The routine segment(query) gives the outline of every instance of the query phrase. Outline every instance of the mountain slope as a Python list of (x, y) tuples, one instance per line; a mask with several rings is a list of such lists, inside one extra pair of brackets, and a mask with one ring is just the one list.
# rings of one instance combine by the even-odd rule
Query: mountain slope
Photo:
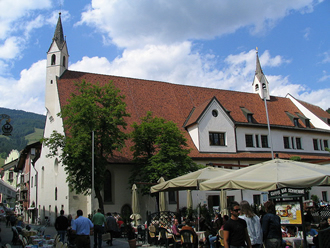
[[(20, 152), (27, 144), (35, 142), (41, 139), (43, 135), (44, 126), (46, 117), (43, 115), (33, 113), (20, 110), (15, 110), (4, 108), (0, 108), (0, 115), (5, 114), (9, 116), (11, 120), (10, 123), (14, 130), (11, 132), (11, 136), (4, 136), (1, 128), (6, 122), (6, 120), (2, 120), (0, 124), (0, 129), (1, 133), (0, 138), (0, 158), (5, 159), (12, 149), (16, 149)], [(0, 167), (3, 163), (0, 159)]]

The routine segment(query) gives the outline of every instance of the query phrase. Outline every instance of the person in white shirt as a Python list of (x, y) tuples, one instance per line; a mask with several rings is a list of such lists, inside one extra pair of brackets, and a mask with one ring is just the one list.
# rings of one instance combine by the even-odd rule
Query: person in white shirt
[(247, 228), (248, 232), (251, 242), (252, 247), (254, 248), (258, 248), (262, 247), (263, 241), (263, 234), (259, 217), (254, 213), (248, 201), (243, 200), (240, 204), (241, 211), (241, 215), (238, 217), (245, 220), (247, 224)]

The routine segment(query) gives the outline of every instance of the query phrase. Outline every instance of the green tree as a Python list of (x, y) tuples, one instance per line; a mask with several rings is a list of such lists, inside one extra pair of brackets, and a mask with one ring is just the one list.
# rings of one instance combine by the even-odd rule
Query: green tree
[(60, 156), (67, 174), (67, 180), (72, 190), (85, 195), (90, 193), (92, 182), (92, 138), (91, 134), (94, 130), (94, 147), (95, 151), (94, 156), (94, 165), (95, 175), (94, 185), (95, 195), (98, 200), (100, 209), (104, 209), (103, 200), (101, 193), (104, 183), (104, 176), (108, 163), (109, 157), (113, 156), (114, 151), (119, 151), (124, 147), (127, 136), (124, 131), (127, 125), (125, 118), (130, 116), (126, 111), (126, 106), (123, 95), (119, 95), (120, 91), (111, 82), (102, 87), (98, 83), (93, 85), (84, 81), (81, 83), (76, 83), (78, 94), (72, 93), (67, 105), (62, 108), (62, 112), (58, 114), (63, 120), (64, 128), (66, 135), (64, 136), (54, 131), (50, 138), (44, 140), (46, 145), (50, 148), (49, 156), (58, 156), (57, 150), (62, 147), (62, 152)]
[(141, 182), (147, 183), (141, 186), (143, 194), (148, 194), (150, 191), (150, 183), (156, 183), (158, 179), (162, 176), (167, 180), (201, 168), (187, 155), (191, 152), (187, 147), (186, 139), (175, 123), (158, 117), (153, 117), (151, 112), (148, 112), (146, 116), (140, 119), (142, 120), (141, 124), (133, 123), (133, 129), (131, 136), (133, 143), (132, 150), (135, 164), (130, 179), (130, 183)]

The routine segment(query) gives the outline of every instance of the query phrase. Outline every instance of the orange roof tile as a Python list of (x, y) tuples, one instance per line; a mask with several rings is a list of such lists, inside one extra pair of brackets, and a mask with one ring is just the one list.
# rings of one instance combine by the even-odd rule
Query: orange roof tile
[[(260, 98), (258, 94), (208, 88), (167, 83), (163, 82), (130, 78), (66, 70), (58, 81), (58, 89), (61, 106), (66, 105), (71, 93), (75, 91), (75, 87), (74, 82), (80, 82), (85, 79), (87, 82), (94, 83), (99, 82), (101, 86), (112, 81), (116, 87), (120, 89), (122, 94), (126, 96), (125, 101), (127, 105), (127, 111), (132, 115), (127, 120), (128, 125), (127, 132), (132, 131), (131, 124), (134, 122), (140, 123), (140, 118), (145, 116), (148, 111), (152, 111), (155, 116), (159, 116), (177, 123), (178, 127), (185, 133), (189, 147), (193, 149), (190, 155), (193, 157), (207, 157), (211, 156), (218, 157), (228, 156), (239, 157), (239, 154), (228, 155), (214, 154), (215, 155), (199, 153), (193, 143), (188, 133), (185, 131), (183, 126), (191, 113), (189, 124), (196, 120), (214, 96), (226, 110), (230, 111), (231, 118), (237, 123), (248, 123), (240, 107), (244, 107), (253, 113), (254, 120), (260, 124), (267, 124), (264, 101)], [(296, 106), (287, 98), (271, 96), (270, 100), (267, 102), (270, 124), (275, 125), (289, 127), (295, 126), (285, 112), (293, 114), (298, 113), (302, 114)], [(130, 161), (132, 155), (127, 147), (122, 154), (117, 154), (113, 161)], [(305, 127), (303, 123), (299, 120), (301, 126)], [(191, 114), (194, 107), (195, 111)]]

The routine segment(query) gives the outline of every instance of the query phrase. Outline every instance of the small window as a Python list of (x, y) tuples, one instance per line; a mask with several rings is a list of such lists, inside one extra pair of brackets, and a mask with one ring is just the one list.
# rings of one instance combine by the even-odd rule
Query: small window
[(296, 148), (298, 149), (302, 149), (301, 140), (302, 139), (297, 137), (296, 140)]
[(318, 140), (317, 139), (313, 139), (313, 142), (314, 150), (319, 150), (318, 144)]
[(33, 177), (31, 177), (31, 189), (33, 186)]
[(212, 115), (215, 117), (219, 116), (218, 115), (218, 111), (216, 110), (212, 110)]
[(264, 89), (266, 89), (266, 84), (264, 82), (262, 85), (263, 90)]
[(8, 177), (8, 181), (13, 181), (13, 173), (14, 172), (10, 171)]
[(225, 133), (211, 133), (210, 131), (209, 136), (209, 142), (211, 146), (225, 146)]
[(54, 53), (51, 58), (51, 65), (55, 65), (56, 61), (56, 56)]
[(305, 124), (307, 128), (310, 128), (310, 120), (309, 119), (305, 119)]
[(255, 87), (255, 91), (258, 91), (259, 89), (259, 84), (256, 84)]
[(252, 114), (247, 114), (247, 119), (250, 124), (251, 122), (252, 124), (253, 120)]
[(260, 147), (259, 139), (259, 135), (257, 134), (255, 135), (256, 147)]
[(289, 137), (283, 137), (284, 147), (286, 149), (290, 149), (290, 146)]
[(53, 84), (53, 80), (52, 81), (51, 79), (50, 84)]
[(57, 197), (58, 193), (57, 195), (58, 191), (56, 186), (55, 188), (55, 202), (57, 199)]
[(323, 140), (324, 146), (324, 148), (329, 148), (328, 141), (329, 140)]
[(328, 191), (322, 191), (322, 200), (326, 202), (328, 201), (327, 192)]
[(269, 147), (268, 142), (268, 136), (266, 135), (261, 135), (261, 139), (262, 147), (264, 148), (268, 148)]
[(298, 127), (299, 125), (299, 123), (298, 118), (294, 118), (293, 120), (294, 124), (294, 126)]
[(63, 65), (65, 68), (66, 64), (66, 58), (67, 57), (63, 56)]
[(246, 134), (245, 137), (246, 143), (246, 147), (254, 147), (253, 144), (253, 135)]
[(295, 149), (295, 146), (294, 137), (291, 137), (292, 150), (293, 149)]
[(169, 200), (169, 204), (176, 204), (177, 203), (176, 196), (176, 191), (170, 191), (168, 192)]

